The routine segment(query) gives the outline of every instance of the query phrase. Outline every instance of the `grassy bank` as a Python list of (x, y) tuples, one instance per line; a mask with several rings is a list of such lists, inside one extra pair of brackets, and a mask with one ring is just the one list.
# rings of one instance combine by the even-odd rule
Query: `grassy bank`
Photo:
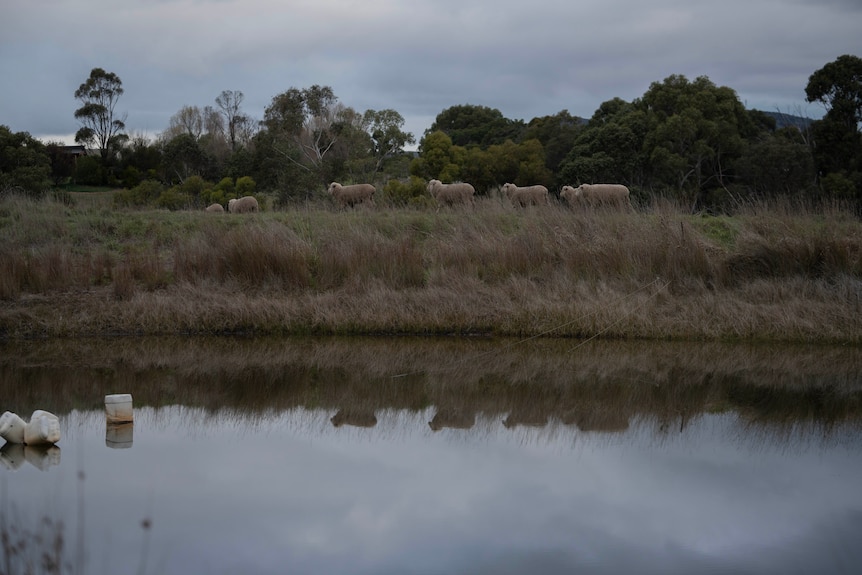
[(815, 211), (785, 206), (753, 206), (731, 218), (690, 215), (661, 203), (637, 213), (582, 213), (556, 205), (519, 211), (496, 199), (481, 199), (472, 210), (363, 209), (338, 213), (328, 203), (244, 216), (198, 212), (116, 210), (106, 201), (76, 201), (74, 205), (9, 197), (0, 200), (0, 338), (129, 334), (240, 333), (269, 334), (477, 334), (528, 336), (815, 341), (859, 343), (862, 339), (862, 224), (852, 214), (836, 209)]

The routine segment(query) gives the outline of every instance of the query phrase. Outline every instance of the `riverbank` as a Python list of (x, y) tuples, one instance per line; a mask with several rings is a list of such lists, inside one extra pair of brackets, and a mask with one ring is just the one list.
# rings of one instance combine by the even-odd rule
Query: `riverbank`
[(743, 340), (862, 343), (862, 223), (848, 211), (756, 206), (729, 217), (690, 215), (665, 204), (635, 213), (582, 213), (557, 205), (523, 211), (485, 197), (471, 210), (378, 208), (339, 212), (325, 204), (245, 215), (213, 214), (195, 211), (116, 210), (108, 203), (76, 201), (74, 205), (9, 197), (0, 200), (0, 338), (191, 334), (488, 335), (492, 336), (707, 340)]

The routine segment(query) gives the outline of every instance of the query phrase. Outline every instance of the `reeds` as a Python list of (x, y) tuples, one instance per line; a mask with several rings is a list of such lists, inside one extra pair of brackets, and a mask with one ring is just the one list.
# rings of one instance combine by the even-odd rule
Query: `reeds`
[(77, 207), (5, 197), (0, 210), (0, 337), (113, 333), (342, 333), (485, 334), (639, 338), (744, 338), (846, 341), (862, 341), (862, 225), (852, 214), (834, 207), (822, 211), (798, 206), (750, 206), (734, 217), (691, 215), (663, 203), (639, 213), (573, 211), (561, 205), (518, 210), (493, 199), (480, 199), (474, 209), (381, 208), (339, 213), (324, 205), (244, 216), (207, 214), (202, 212), (110, 211), (99, 205)]

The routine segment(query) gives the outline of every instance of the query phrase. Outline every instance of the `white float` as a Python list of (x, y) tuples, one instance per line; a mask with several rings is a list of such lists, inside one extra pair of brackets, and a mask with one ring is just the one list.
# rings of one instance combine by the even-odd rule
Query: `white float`
[(8, 443), (34, 445), (51, 445), (58, 442), (61, 436), (59, 419), (52, 413), (41, 410), (35, 410), (32, 415), (30, 420), (27, 424), (17, 415), (7, 411), (0, 418), (0, 434)]
[(57, 416), (49, 412), (41, 410), (35, 410), (32, 415), (24, 430), (24, 443), (27, 445), (51, 445), (56, 443), (61, 439), (60, 424)]
[(8, 442), (14, 444), (24, 444), (24, 435), (26, 423), (16, 414), (6, 411), (0, 417), (0, 436)]
[(105, 396), (105, 404), (106, 418), (108, 423), (128, 423), (133, 421), (133, 407), (131, 394), (113, 394)]

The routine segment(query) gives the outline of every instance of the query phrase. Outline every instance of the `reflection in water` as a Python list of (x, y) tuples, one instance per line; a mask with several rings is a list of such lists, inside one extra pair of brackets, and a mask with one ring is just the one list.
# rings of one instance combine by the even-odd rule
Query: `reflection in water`
[(446, 428), (465, 430), (472, 429), (476, 422), (476, 417), (474, 413), (468, 413), (460, 410), (442, 408), (437, 410), (434, 416), (429, 423), (430, 428), (434, 431), (439, 431)]
[(365, 411), (358, 409), (340, 409), (330, 420), (334, 427), (340, 427), (344, 425), (367, 428), (374, 427), (377, 423), (377, 417), (373, 411)]
[(214, 413), (228, 408), (240, 413), (276, 413), (298, 407), (336, 411), (331, 424), (372, 425), (382, 409), (404, 409), (415, 412), (436, 406), (440, 417), (430, 427), (469, 428), (471, 414), (485, 414), (512, 429), (561, 423), (596, 433), (625, 431), (635, 420), (653, 421), (661, 433), (679, 432), (706, 413), (737, 413), (749, 428), (781, 429), (805, 427), (827, 435), (836, 424), (862, 424), (862, 349), (849, 347), (700, 344), (668, 342), (591, 342), (583, 347), (566, 340), (532, 340), (522, 344), (486, 339), (288, 339), (151, 339), (0, 343), (0, 395), (9, 407), (23, 413), (39, 405), (60, 414), (79, 408), (98, 409), (104, 396), (120, 388), (134, 393), (136, 405), (157, 407), (175, 404), (198, 406)]
[[(143, 572), (141, 556), (161, 574), (216, 573), (493, 573), (765, 573), (810, 572), (851, 573), (862, 557), (857, 541), (862, 528), (862, 499), (857, 484), (862, 468), (860, 433), (844, 423), (833, 427), (834, 444), (772, 443), (768, 436), (739, 440), (739, 416), (729, 413), (702, 414), (666, 442), (655, 442), (654, 423), (636, 420), (621, 434), (583, 433), (576, 426), (549, 420), (547, 426), (506, 429), (497, 415), (477, 414), (469, 431), (432, 431), (426, 423), (442, 412), (433, 407), (380, 410), (373, 429), (337, 429), (330, 424), (331, 409), (294, 407), (277, 413), (171, 405), (163, 408), (142, 407), (136, 416), (135, 450), (111, 450), (103, 444), (103, 413), (70, 411), (65, 422), (77, 432), (67, 435), (64, 462), (47, 473), (27, 473), (29, 465), (2, 477), (18, 517), (29, 518), (51, 501), (74, 541), (79, 492), (84, 493), (87, 572), (126, 574)], [(80, 470), (87, 475), (83, 484), (74, 479)]]
[(5, 443), (0, 449), (0, 461), (6, 469), (13, 470), (17, 470), (23, 465), (24, 461), (28, 462), (39, 470), (44, 471), (51, 467), (59, 465), (61, 461), (61, 451), (58, 446), (51, 444), (27, 445), (21, 444)]

